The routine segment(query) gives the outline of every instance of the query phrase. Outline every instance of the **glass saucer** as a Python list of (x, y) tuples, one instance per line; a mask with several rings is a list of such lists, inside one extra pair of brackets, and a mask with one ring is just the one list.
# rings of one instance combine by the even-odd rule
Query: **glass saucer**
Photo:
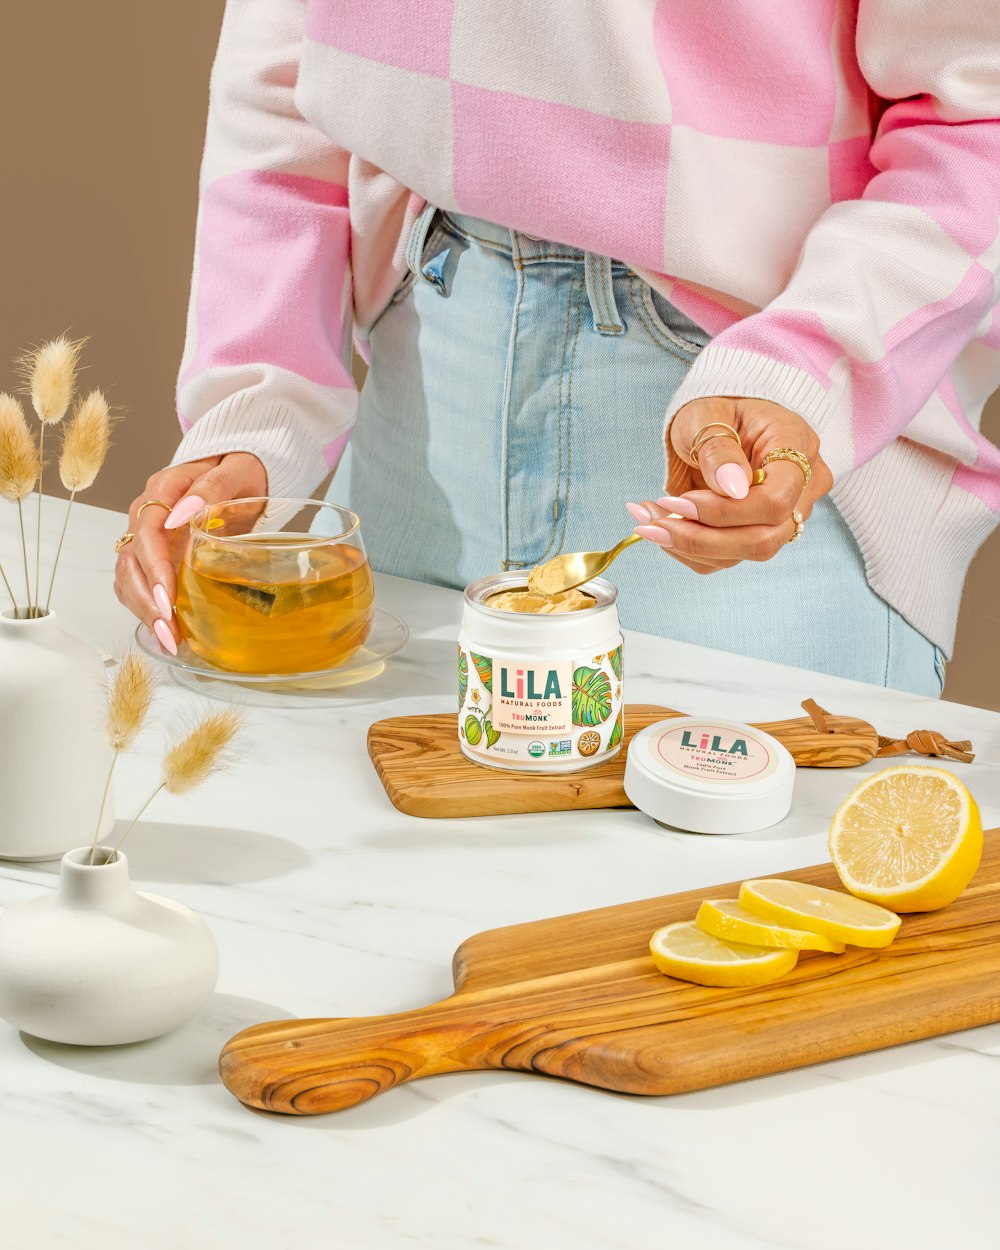
[(141, 623), (135, 631), (136, 643), (141, 651), (170, 670), (172, 678), (181, 686), (207, 696), (237, 703), (273, 706), (303, 706), (340, 702), (336, 692), (372, 680), (384, 672), (386, 660), (401, 650), (409, 638), (409, 629), (402, 619), (387, 609), (375, 606), (371, 630), (365, 644), (342, 664), (326, 670), (293, 674), (241, 674), (216, 668), (191, 652), (183, 641), (176, 657), (166, 652), (146, 625)]

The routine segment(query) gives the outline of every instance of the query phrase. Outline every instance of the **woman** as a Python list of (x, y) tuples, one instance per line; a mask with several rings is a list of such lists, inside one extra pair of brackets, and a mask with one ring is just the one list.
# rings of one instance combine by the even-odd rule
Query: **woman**
[[(994, 317), (1000, 166), (997, 8), (967, 0), (820, 0), (787, 7), (749, 0), (552, 0), (548, 3), (424, 0), (404, 7), (390, 0), (229, 0), (213, 75), (188, 338), (178, 386), (183, 437), (172, 466), (153, 474), (134, 503), (115, 578), (118, 597), (175, 649), (168, 537), (206, 502), (258, 495), (309, 495), (342, 457), (359, 405), (350, 370), (351, 338), (371, 364), (351, 449), (350, 489), (375, 569), (454, 586), (496, 569), (529, 567), (559, 552), (612, 546), (630, 521), (646, 539), (614, 568), (626, 626), (928, 694), (940, 694), (965, 571), (1000, 507), (1000, 454), (977, 431), (982, 404), (1000, 380), (1000, 321)], [(346, 482), (335, 477), (330, 496), (345, 502)]]

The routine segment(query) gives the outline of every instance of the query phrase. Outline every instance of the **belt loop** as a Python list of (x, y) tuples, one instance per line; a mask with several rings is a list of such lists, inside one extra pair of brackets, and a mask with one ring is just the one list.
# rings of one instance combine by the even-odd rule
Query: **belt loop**
[(610, 258), (587, 251), (585, 255), (585, 281), (595, 329), (602, 335), (620, 335), (626, 330), (618, 312), (613, 289), (612, 264)]
[(437, 210), (433, 204), (427, 203), (415, 219), (407, 244), (405, 256), (407, 266), (414, 275), (421, 276), (422, 257), (427, 237)]

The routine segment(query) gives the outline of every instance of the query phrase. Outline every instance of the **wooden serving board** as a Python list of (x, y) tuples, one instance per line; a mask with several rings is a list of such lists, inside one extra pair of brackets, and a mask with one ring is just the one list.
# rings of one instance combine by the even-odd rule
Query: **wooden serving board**
[[(456, 713), (391, 718), (375, 722), (368, 731), (368, 750), (391, 803), (406, 814), (423, 817), (447, 818), (632, 806), (623, 788), (626, 755), (632, 735), (658, 720), (687, 714), (655, 705), (628, 705), (625, 712), (623, 748), (613, 759), (575, 773), (543, 774), (493, 769), (468, 761), (459, 748)], [(833, 733), (821, 734), (807, 716), (756, 725), (786, 745), (799, 767), (851, 767), (871, 760), (878, 749), (878, 734), (870, 724), (854, 717), (826, 716)]]
[[(895, 943), (881, 951), (852, 948), (840, 956), (805, 952), (791, 974), (757, 989), (710, 989), (675, 980), (656, 972), (648, 952), (649, 937), (660, 925), (692, 917), (705, 897), (737, 897), (735, 883), (484, 932), (465, 941), (453, 958), (455, 994), (428, 1008), (383, 1017), (279, 1021), (246, 1029), (228, 1042), (220, 1058), (221, 1077), (230, 1091), (248, 1106), (293, 1114), (315, 1114), (345, 1109), (406, 1081), (442, 1073), (494, 1069), (541, 1073), (621, 1092), (659, 1096), (730, 1083), (1000, 1020), (1000, 829), (987, 834), (982, 866), (959, 901), (940, 911), (906, 917)], [(830, 887), (840, 886), (831, 864), (779, 875)]]

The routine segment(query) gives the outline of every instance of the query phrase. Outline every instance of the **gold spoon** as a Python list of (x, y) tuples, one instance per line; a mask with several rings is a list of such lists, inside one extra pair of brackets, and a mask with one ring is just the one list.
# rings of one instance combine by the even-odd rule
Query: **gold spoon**
[[(530, 591), (545, 596), (552, 596), (579, 586), (594, 577), (598, 576), (628, 547), (644, 539), (639, 535), (633, 532), (607, 552), (586, 551), (570, 553), (556, 557), (532, 569), (528, 577), (528, 587)], [(767, 478), (767, 469), (759, 468), (754, 471), (751, 486), (761, 485)], [(678, 513), (669, 513), (668, 518), (682, 520)]]
[(572, 589), (603, 573), (616, 557), (628, 547), (644, 540), (640, 535), (633, 533), (623, 539), (607, 552), (585, 551), (560, 555), (532, 569), (528, 578), (528, 587), (534, 593), (550, 596)]

